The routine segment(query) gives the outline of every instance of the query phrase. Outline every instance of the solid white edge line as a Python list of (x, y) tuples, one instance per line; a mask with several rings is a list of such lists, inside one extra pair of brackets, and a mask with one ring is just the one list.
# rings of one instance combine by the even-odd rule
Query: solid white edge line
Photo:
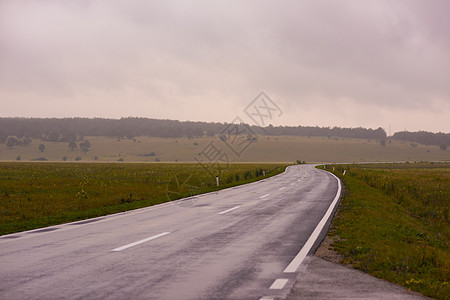
[(232, 211), (239, 208), (241, 206), (236, 206), (234, 207), (229, 209), (218, 213), (219, 214), (224, 214), (228, 212)]
[(300, 251), (287, 267), (284, 271), (284, 273), (295, 273), (308, 254), (321, 232), (326, 223), (338, 202), (341, 192), (341, 183), (339, 179), (333, 173), (328, 173), (335, 177), (338, 182), (338, 189), (335, 197), (333, 201), (325, 214), (305, 244)]
[(112, 251), (116, 252), (121, 251), (134, 246), (141, 244), (154, 239), (164, 236), (170, 233), (171, 232), (164, 232), (159, 234), (140, 240), (126, 245), (113, 249)]
[(270, 195), (271, 194), (266, 194), (260, 197), (258, 198), (260, 199), (264, 198)]
[(282, 278), (280, 279), (276, 279), (272, 284), (269, 289), (283, 289), (286, 284), (288, 281), (288, 279)]

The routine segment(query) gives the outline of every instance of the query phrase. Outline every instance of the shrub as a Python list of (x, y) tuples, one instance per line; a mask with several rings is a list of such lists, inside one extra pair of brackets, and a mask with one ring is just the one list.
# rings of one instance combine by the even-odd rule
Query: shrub
[(34, 161), (47, 161), (49, 160), (44, 157), (39, 157), (34, 159), (32, 160)]
[(139, 156), (146, 156), (144, 157), (151, 156), (156, 156), (155, 152), (149, 152), (151, 153), (139, 154)]

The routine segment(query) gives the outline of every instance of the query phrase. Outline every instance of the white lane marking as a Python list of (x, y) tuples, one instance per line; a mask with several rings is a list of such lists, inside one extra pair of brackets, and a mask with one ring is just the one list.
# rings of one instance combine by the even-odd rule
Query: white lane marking
[(219, 214), (224, 214), (228, 212), (232, 211), (239, 208), (241, 206), (236, 206), (234, 207), (229, 209), (218, 213)]
[(270, 195), (271, 194), (266, 194), (260, 197), (259, 198), (261, 199), (266, 197)]
[(300, 180), (300, 179), (296, 181), (298, 182), (302, 181)]
[(295, 183), (291, 183), (291, 185), (295, 185), (297, 183), (293, 182)]
[(333, 201), (325, 214), (310, 236), (305, 244), (296, 256), (286, 268), (283, 273), (292, 273), (296, 272), (298, 268), (304, 260), (317, 239), (319, 235), (337, 204), (340, 197), (341, 191), (341, 182), (333, 173), (328, 173), (335, 177), (338, 182), (338, 189), (335, 197)]
[(281, 279), (276, 279), (270, 287), (270, 289), (283, 289), (286, 284), (288, 281), (288, 279), (283, 278)]
[(159, 234), (140, 240), (126, 245), (113, 249), (112, 251), (118, 252), (137, 245), (141, 244), (154, 239), (164, 236), (170, 233), (171, 232), (164, 232)]
[(265, 296), (259, 299), (260, 300), (274, 300), (274, 298)]
[(282, 190), (286, 188), (287, 187), (283, 187), (278, 190)]

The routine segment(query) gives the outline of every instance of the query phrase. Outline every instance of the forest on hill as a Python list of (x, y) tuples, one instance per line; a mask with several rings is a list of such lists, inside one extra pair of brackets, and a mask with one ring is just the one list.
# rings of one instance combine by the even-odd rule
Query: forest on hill
[[(43, 141), (60, 142), (67, 142), (83, 140), (85, 136), (101, 136), (132, 139), (138, 136), (163, 137), (173, 138), (184, 137), (191, 138), (205, 136), (213, 136), (223, 134), (230, 124), (224, 123), (200, 122), (152, 119), (148, 118), (125, 118), (117, 119), (95, 118), (0, 118), (0, 143), (6, 143), (9, 137), (13, 137), (20, 143), (29, 143), (31, 139), (38, 139)], [(250, 126), (246, 124), (240, 124), (235, 128), (239, 132), (251, 132), (257, 135), (282, 136), (331, 137), (354, 138), (376, 140), (381, 144), (385, 144), (388, 137), (383, 129), (352, 128), (307, 126), (274, 126), (270, 125), (265, 127)], [(421, 132), (397, 132), (390, 138), (428, 145), (446, 146), (450, 145), (450, 134), (442, 133)]]
[(437, 133), (433, 133), (424, 131), (414, 132), (401, 131), (396, 133), (392, 137), (392, 139), (397, 140), (401, 140), (413, 142), (422, 144), (427, 145), (435, 145), (439, 146), (445, 150), (450, 144), (450, 134), (442, 133), (441, 132)]

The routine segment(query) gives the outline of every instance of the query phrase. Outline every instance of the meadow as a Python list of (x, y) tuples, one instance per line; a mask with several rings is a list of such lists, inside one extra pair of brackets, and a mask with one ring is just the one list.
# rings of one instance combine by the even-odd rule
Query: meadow
[[(222, 151), (226, 152), (230, 160), (236, 162), (287, 162), (292, 163), (297, 160), (322, 163), (338, 162), (343, 163), (383, 161), (433, 161), (450, 160), (450, 151), (441, 151), (438, 146), (428, 146), (399, 141), (390, 141), (383, 147), (375, 140), (328, 137), (268, 136), (259, 136), (240, 156), (232, 152), (218, 137), (182, 138), (160, 138), (143, 136), (132, 139), (120, 139), (104, 137), (84, 137), (92, 143), (89, 151), (85, 152), (78, 147), (72, 151), (65, 142), (52, 142), (33, 140), (28, 146), (18, 146), (8, 149), (5, 144), (0, 144), (0, 161), (30, 161), (43, 158), (49, 161), (63, 161), (63, 157), (69, 162), (79, 161), (84, 162), (115, 162), (119, 161), (128, 162), (195, 162), (195, 159), (209, 143), (214, 142)], [(44, 144), (45, 150), (41, 152), (39, 148), (39, 144)]]
[(341, 178), (345, 187), (344, 196), (328, 234), (334, 241), (331, 247), (344, 257), (343, 262), (372, 275), (392, 282), (437, 299), (448, 299), (450, 292), (450, 223), (449, 219), (450, 197), (450, 163), (411, 163), (405, 164), (330, 165), (326, 166), (329, 171), (335, 168), (335, 174)]
[[(0, 235), (114, 213), (144, 207), (254, 181), (284, 172), (286, 165), (281, 164), (238, 164), (204, 165), (207, 169), (198, 164), (180, 163), (84, 163), (2, 162), (0, 166)], [(216, 175), (219, 176), (220, 187), (216, 186)]]

